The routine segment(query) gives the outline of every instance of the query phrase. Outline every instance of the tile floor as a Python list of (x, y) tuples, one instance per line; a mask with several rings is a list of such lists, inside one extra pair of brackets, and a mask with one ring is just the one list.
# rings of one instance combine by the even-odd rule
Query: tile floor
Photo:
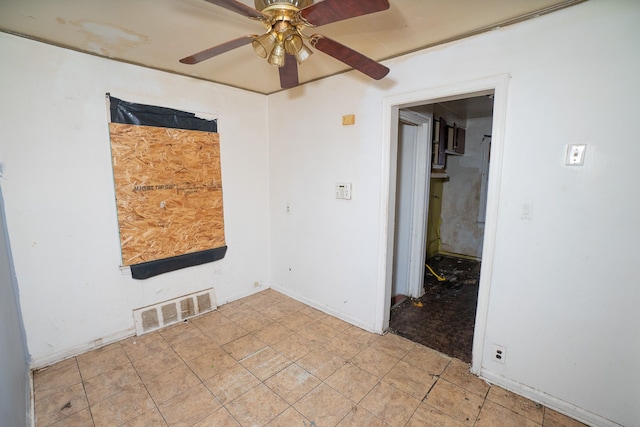
[(266, 290), (185, 322), (138, 337), (132, 337), (34, 372), (36, 426), (244, 426), (317, 426), (408, 426), (533, 426), (555, 427), (584, 425), (497, 386), (491, 386), (469, 373), (467, 364), (392, 334), (380, 336), (366, 332), (272, 290)]

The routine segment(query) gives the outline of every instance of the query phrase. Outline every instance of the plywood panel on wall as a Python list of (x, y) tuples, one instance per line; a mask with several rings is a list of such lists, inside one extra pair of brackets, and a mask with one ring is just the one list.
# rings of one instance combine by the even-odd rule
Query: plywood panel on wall
[(112, 156), (123, 265), (131, 265), (225, 246), (221, 171), (220, 166), (219, 134), (210, 132), (110, 123)]

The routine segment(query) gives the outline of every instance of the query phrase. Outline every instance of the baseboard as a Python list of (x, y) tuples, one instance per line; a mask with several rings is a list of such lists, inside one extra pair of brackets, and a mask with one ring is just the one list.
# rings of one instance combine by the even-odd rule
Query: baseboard
[(218, 300), (218, 307), (220, 308), (224, 305), (238, 300), (255, 294), (266, 290), (270, 288), (269, 286), (264, 286), (260, 285), (258, 286), (254, 285), (254, 288), (247, 290), (247, 291), (232, 295), (233, 296), (220, 297), (216, 295), (216, 297)]
[[(51, 354), (41, 358), (33, 359), (30, 364), (30, 370), (43, 368), (94, 349), (100, 348), (129, 337), (136, 335), (135, 325), (132, 325), (131, 328), (88, 342), (69, 348), (57, 353)], [(253, 289), (223, 298), (218, 302), (218, 306), (243, 298), (268, 289), (268, 287), (256, 286)]]
[(620, 424), (597, 415), (546, 393), (493, 373), (485, 369), (481, 369), (480, 377), (492, 384), (494, 384), (533, 401), (579, 421), (593, 427), (625, 427)]
[(45, 357), (31, 360), (30, 370), (39, 369), (78, 355), (94, 349), (100, 348), (118, 341), (135, 335), (135, 330), (132, 324), (132, 327), (122, 331), (88, 342), (69, 348), (57, 353), (51, 354)]
[(272, 284), (271, 288), (298, 301), (317, 309), (325, 313), (333, 316), (350, 324), (372, 333), (376, 333), (374, 324), (365, 322), (347, 315), (331, 308), (320, 304), (315, 301), (302, 296), (284, 288)]

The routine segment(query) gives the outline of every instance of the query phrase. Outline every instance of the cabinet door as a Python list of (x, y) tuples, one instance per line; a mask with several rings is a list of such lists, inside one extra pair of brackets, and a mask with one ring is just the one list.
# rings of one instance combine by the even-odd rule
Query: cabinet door
[(455, 142), (455, 146), (454, 151), (458, 154), (462, 155), (465, 151), (465, 140), (466, 132), (464, 128), (457, 127), (456, 129)]
[(435, 123), (434, 130), (434, 134), (433, 141), (434, 139), (433, 152), (433, 165), (436, 166), (444, 167), (446, 162), (446, 155), (445, 151), (447, 146), (447, 123), (441, 116)]
[(457, 127), (455, 123), (452, 126), (450, 125), (447, 126), (447, 130), (446, 135), (447, 143), (446, 148), (447, 152), (451, 153), (455, 153), (456, 137), (456, 131)]

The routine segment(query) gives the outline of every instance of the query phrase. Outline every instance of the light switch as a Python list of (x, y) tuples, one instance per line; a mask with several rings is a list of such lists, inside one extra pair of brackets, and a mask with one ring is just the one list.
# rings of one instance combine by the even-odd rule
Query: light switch
[(565, 164), (569, 166), (581, 166), (584, 164), (584, 160), (586, 149), (586, 144), (570, 144), (567, 149), (566, 158)]

